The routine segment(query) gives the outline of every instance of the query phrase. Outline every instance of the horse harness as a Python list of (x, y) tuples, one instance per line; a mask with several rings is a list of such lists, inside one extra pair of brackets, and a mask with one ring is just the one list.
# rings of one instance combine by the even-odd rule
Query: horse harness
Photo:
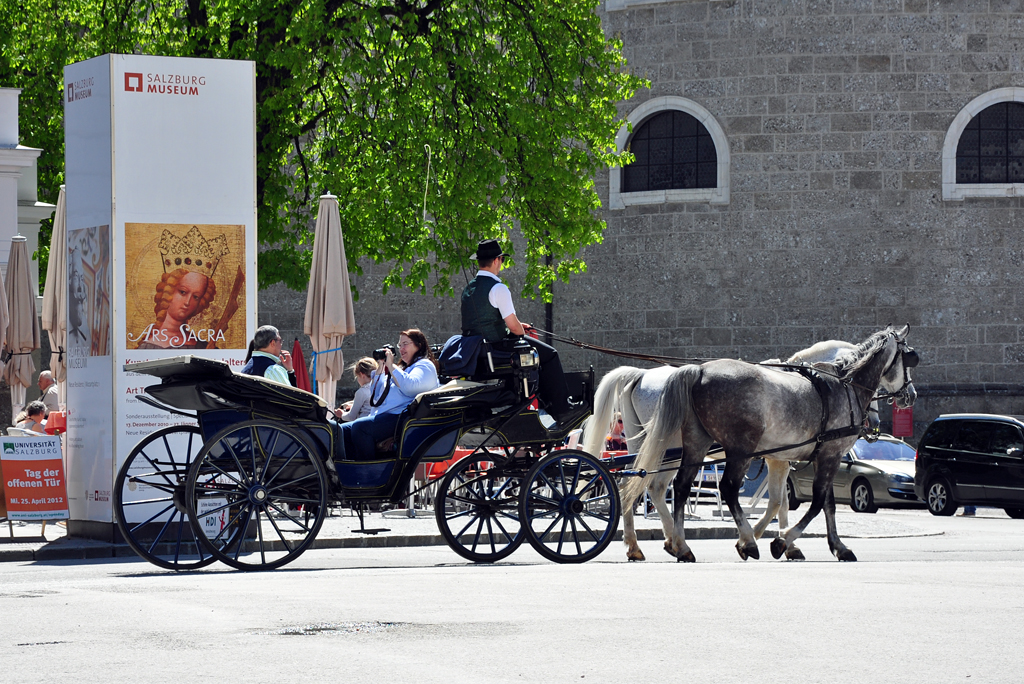
[[(701, 465), (713, 465), (751, 458), (762, 458), (767, 455), (795, 449), (815, 443), (815, 448), (806, 460), (812, 461), (823, 443), (861, 434), (863, 427), (856, 422), (853, 409), (854, 403), (851, 393), (855, 384), (849, 380), (845, 380), (832, 373), (827, 373), (840, 382), (845, 389), (850, 410), (850, 425), (830, 430), (826, 429), (830, 418), (829, 397), (833, 390), (823, 376), (826, 372), (807, 364), (763, 363), (757, 365), (772, 367), (801, 374), (809, 381), (818, 393), (822, 403), (822, 414), (818, 435), (799, 443), (760, 451), (738, 457), (726, 457), (705, 462)], [(549, 331), (533, 328), (538, 332), (558, 341), (570, 344), (579, 348), (604, 354), (673, 366), (692, 364), (699, 365), (714, 359), (692, 358), (642, 354), (613, 349), (580, 341), (574, 338), (559, 336)], [(904, 384), (894, 392), (884, 392), (863, 388), (874, 393), (864, 414), (876, 410), (870, 408), (870, 402), (879, 399), (887, 399), (890, 404), (899, 395), (905, 393), (911, 382), (909, 369), (918, 365), (919, 356), (904, 340), (897, 339), (898, 347), (893, 359), (883, 372), (883, 377), (893, 367), (898, 359), (903, 358)], [(650, 471), (620, 471), (620, 475), (641, 477), (677, 469), (673, 467)]]

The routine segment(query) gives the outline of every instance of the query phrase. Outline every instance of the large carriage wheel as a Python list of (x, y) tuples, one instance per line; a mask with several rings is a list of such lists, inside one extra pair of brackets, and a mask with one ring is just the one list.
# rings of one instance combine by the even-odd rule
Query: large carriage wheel
[(187, 479), (185, 501), (193, 528), (201, 543), (215, 558), (240, 570), (265, 570), (279, 567), (297, 558), (313, 543), (327, 512), (328, 482), (325, 467), (318, 452), (300, 432), (284, 424), (258, 420), (239, 422), (219, 432), (206, 443), (193, 464)]
[(558, 450), (550, 453), (537, 462), (526, 476), (520, 501), (520, 517), (531, 545), (544, 557), (559, 563), (575, 563), (588, 561), (601, 553), (612, 540), (617, 529), (620, 512), (620, 502), (615, 481), (599, 460), (581, 450)]
[(199, 427), (183, 425), (160, 429), (146, 437), (136, 445), (120, 468), (114, 485), (114, 512), (121, 535), (138, 555), (156, 565), (173, 570), (189, 570), (204, 567), (216, 560), (200, 544), (188, 520), (184, 499), (185, 483), (189, 469), (204, 444)]
[(519, 547), (524, 538), (518, 511), (520, 476), (504, 472), (500, 462), (475, 454), (462, 459), (450, 468), (442, 480), (435, 501), (435, 515), (439, 529), (450, 547), (461, 556), (471, 561), (481, 563), (495, 562), (506, 557)]

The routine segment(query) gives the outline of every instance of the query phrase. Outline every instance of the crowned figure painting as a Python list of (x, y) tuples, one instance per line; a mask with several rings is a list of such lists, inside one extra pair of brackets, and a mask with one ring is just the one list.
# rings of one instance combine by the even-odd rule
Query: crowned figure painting
[[(244, 281), (244, 226), (205, 225), (126, 224), (126, 239), (127, 277), (127, 299), (135, 305), (130, 307), (127, 331), (127, 348), (132, 349), (156, 350), (234, 349), (245, 348)], [(236, 316), (239, 323), (231, 325)]]

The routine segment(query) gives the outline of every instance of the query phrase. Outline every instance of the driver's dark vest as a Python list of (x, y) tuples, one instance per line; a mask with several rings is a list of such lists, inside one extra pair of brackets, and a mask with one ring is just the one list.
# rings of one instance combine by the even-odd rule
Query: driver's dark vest
[(498, 309), (490, 304), (488, 299), (489, 293), (494, 286), (500, 283), (496, 280), (488, 276), (477, 276), (467, 285), (462, 294), (461, 302), (462, 328), (463, 335), (482, 335), (487, 341), (497, 341), (502, 339), (509, 333)]

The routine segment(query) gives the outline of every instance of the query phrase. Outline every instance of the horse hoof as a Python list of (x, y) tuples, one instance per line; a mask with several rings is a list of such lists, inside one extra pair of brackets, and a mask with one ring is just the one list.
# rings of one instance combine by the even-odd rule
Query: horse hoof
[(850, 549), (845, 549), (837, 555), (838, 560), (842, 562), (856, 562), (857, 560), (855, 555)]
[(628, 561), (632, 562), (637, 561), (645, 561), (645, 555), (639, 549), (627, 551), (627, 557)]
[(740, 556), (743, 560), (747, 560), (748, 558), (759, 559), (759, 550), (755, 542), (751, 542), (743, 546), (737, 546), (737, 550)]
[(695, 563), (696, 561), (695, 557), (692, 552), (692, 551), (688, 550), (681, 555), (677, 556), (677, 562), (691, 563)]
[(804, 555), (800, 549), (793, 547), (787, 549), (785, 553), (787, 560), (794, 561), (802, 561), (806, 560)]
[(664, 550), (670, 555), (677, 558), (677, 554), (673, 545), (670, 541), (666, 540), (664, 543)]
[(770, 548), (773, 558), (778, 559), (782, 556), (786, 548), (786, 542), (780, 538), (776, 538), (770, 543)]

